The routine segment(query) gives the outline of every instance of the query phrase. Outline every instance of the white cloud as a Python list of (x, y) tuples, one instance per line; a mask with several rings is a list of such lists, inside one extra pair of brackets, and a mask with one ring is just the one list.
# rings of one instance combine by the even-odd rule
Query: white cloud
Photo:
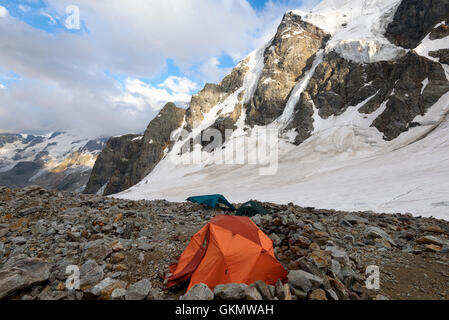
[[(238, 61), (273, 35), (282, 15), (294, 2), (270, 3), (263, 12), (257, 14), (245, 0), (223, 0), (219, 1), (201, 0), (174, 0), (158, 1), (136, 0), (125, 1), (119, 0), (46, 0), (51, 5), (52, 19), (65, 17), (65, 6), (74, 4), (80, 7), (81, 19), (89, 31), (82, 34), (59, 32), (54, 35), (34, 28), (10, 16), (5, 8), (0, 5), (0, 40), (0, 69), (12, 71), (20, 76), (21, 80), (8, 84), (7, 90), (0, 90), (0, 130), (25, 132), (40, 132), (57, 129), (77, 129), (95, 134), (113, 135), (144, 130), (157, 111), (168, 101), (183, 105), (189, 102), (191, 92), (200, 89), (196, 82), (218, 82), (230, 69), (221, 69), (217, 58), (225, 52)], [(166, 62), (170, 57), (190, 79), (179, 77), (169, 77), (160, 84), (153, 86), (138, 80), (160, 75), (166, 69)], [(118, 82), (105, 74), (105, 70), (128, 78), (123, 89)]]
[[(171, 77), (168, 78), (156, 88), (137, 79), (128, 79), (125, 84), (125, 93), (119, 97), (118, 97), (116, 101), (126, 103), (132, 105), (136, 105), (139, 111), (143, 111), (145, 107), (150, 107), (154, 112), (158, 112), (165, 104), (165, 103), (170, 101), (182, 106), (186, 104), (190, 101), (191, 96), (190, 92), (198, 87), (195, 83), (186, 78)], [(173, 93), (170, 93), (163, 87), (170, 89)]]
[(214, 57), (207, 60), (203, 63), (201, 65), (199, 68), (200, 73), (200, 77), (204, 77), (204, 79), (207, 79), (207, 82), (216, 83), (220, 82), (223, 78), (224, 76), (230, 72), (232, 68), (220, 68), (220, 64), (219, 60), (215, 57)]
[(177, 93), (181, 93), (188, 94), (195, 90), (199, 87), (196, 83), (187, 78), (183, 77), (171, 76), (166, 79), (163, 83), (159, 84), (159, 87), (164, 87), (170, 89), (172, 92)]
[[(150, 77), (162, 70), (168, 56), (184, 71), (188, 71), (192, 65), (199, 64), (212, 57), (219, 57), (225, 52), (238, 61), (272, 37), (285, 11), (302, 6), (303, 0), (287, 0), (269, 1), (262, 12), (256, 12), (246, 0), (167, 0), (163, 1), (131, 0), (125, 3), (121, 0), (48, 0), (62, 15), (67, 5), (77, 5), (80, 9), (80, 16), (86, 25), (93, 40), (104, 54), (104, 59), (113, 65), (113, 73), (124, 73), (133, 77)], [(319, 0), (307, 0), (314, 3)]]
[(56, 24), (56, 20), (53, 17), (53, 16), (48, 13), (44, 11), (40, 13), (42, 14), (40, 15), (47, 17), (49, 19), (50, 23), (54, 25)]
[(8, 10), (4, 7), (0, 5), (0, 18), (3, 18), (8, 16), (9, 14)]
[(0, 89), (5, 89), (6, 87), (2, 84), (0, 84)]
[(29, 6), (25, 5), (18, 5), (18, 9), (25, 13), (29, 12), (31, 9)]
[(40, 81), (25, 80), (8, 85), (7, 90), (0, 90), (0, 112), (2, 116), (0, 120), (0, 128), (8, 131), (28, 133), (45, 133), (57, 129), (78, 130), (84, 133), (90, 133), (94, 136), (99, 135), (109, 135), (113, 132), (125, 133), (132, 129), (131, 122), (135, 123), (136, 130), (145, 126), (148, 118), (152, 114), (150, 110), (135, 115), (130, 115), (129, 111), (137, 108), (133, 105), (119, 105), (114, 103), (113, 97), (122, 94), (119, 90), (110, 92), (78, 90)]
[[(126, 80), (124, 91), (117, 81), (106, 76), (103, 71), (107, 67), (98, 64), (101, 59), (91, 41), (87, 38), (67, 33), (55, 37), (43, 31), (37, 30), (11, 17), (5, 21), (0, 20), (0, 69), (12, 70), (21, 77), (13, 78), (22, 80), (10, 84), (7, 90), (0, 90), (0, 128), (7, 131), (40, 133), (61, 128), (88, 132), (94, 135), (110, 135), (142, 131), (160, 108), (170, 100), (182, 106), (190, 100), (190, 94), (186, 91), (198, 87), (193, 82), (183, 78), (173, 78), (166, 81), (159, 87), (155, 88), (138, 80)], [(15, 39), (12, 43), (9, 39)]]
[(115, 73), (123, 73), (133, 77), (150, 77), (162, 71), (166, 58), (170, 57), (184, 70), (213, 56), (219, 56), (223, 50), (245, 54), (250, 51), (255, 30), (263, 26), (262, 22), (246, 0), (211, 1), (207, 0), (173, 0), (159, 1), (133, 0), (124, 2), (120, 0), (99, 1), (83, 0), (48, 0), (62, 14), (66, 6), (72, 4), (79, 6), (81, 19), (85, 22), (91, 37), (103, 54), (106, 63), (111, 64), (111, 71)]

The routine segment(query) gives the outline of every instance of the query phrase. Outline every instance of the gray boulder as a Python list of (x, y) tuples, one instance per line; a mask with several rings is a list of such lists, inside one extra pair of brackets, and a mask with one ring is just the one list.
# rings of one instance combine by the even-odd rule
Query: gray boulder
[(149, 279), (144, 279), (130, 286), (127, 291), (125, 298), (127, 300), (144, 300), (149, 294), (152, 289), (152, 285)]
[(96, 285), (90, 290), (91, 293), (96, 296), (100, 296), (102, 290), (109, 286), (119, 282), (118, 280), (114, 280), (109, 277), (107, 278), (106, 278)]
[(86, 244), (83, 249), (83, 259), (87, 260), (88, 259), (92, 259), (99, 263), (100, 263), (106, 259), (113, 252), (112, 248), (108, 245), (103, 242), (105, 241), (100, 239), (100, 240), (91, 241)]
[(97, 264), (95, 260), (88, 260), (87, 262), (83, 264), (80, 268), (80, 286), (82, 287), (89, 286), (93, 286), (103, 279), (104, 275), (103, 268)]
[(53, 264), (46, 262), (35, 260), (25, 260), (27, 261), (22, 261), (11, 268), (5, 268), (0, 271), (0, 299), (7, 297), (18, 291), (29, 288), (37, 284), (44, 282), (49, 279), (53, 265)]
[(253, 285), (255, 284), (248, 286), (245, 291), (245, 300), (255, 301), (262, 300), (263, 300), (263, 298), (262, 296), (255, 285)]
[(123, 288), (115, 288), (111, 295), (111, 299), (114, 300), (121, 300), (126, 296), (127, 290)]
[(365, 236), (372, 239), (381, 238), (387, 241), (391, 244), (395, 246), (396, 244), (387, 233), (383, 230), (377, 227), (374, 227), (370, 226), (365, 229)]
[(312, 290), (316, 289), (323, 284), (323, 279), (314, 275), (309, 273), (302, 270), (291, 270), (288, 275), (289, 285), (294, 288), (298, 289), (306, 293)]
[(227, 284), (215, 286), (214, 295), (219, 298), (223, 300), (243, 300), (245, 297), (245, 290), (247, 289), (248, 285), (239, 283), (230, 283), (232, 284)]
[(368, 224), (369, 222), (369, 220), (362, 217), (357, 216), (352, 214), (348, 214), (344, 216), (340, 221), (341, 224), (350, 225), (364, 224)]
[(180, 300), (202, 300), (204, 301), (209, 300), (213, 300), (214, 298), (214, 294), (210, 289), (208, 286), (203, 283), (199, 283), (191, 288), (187, 293), (180, 298)]

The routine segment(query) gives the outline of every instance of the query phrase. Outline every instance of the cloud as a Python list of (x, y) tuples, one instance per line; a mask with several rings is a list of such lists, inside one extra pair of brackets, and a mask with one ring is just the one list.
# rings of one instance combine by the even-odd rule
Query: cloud
[[(84, 134), (93, 135), (108, 135), (112, 132), (125, 132), (132, 129), (129, 125), (132, 120), (138, 129), (143, 126), (146, 121), (141, 121), (130, 115), (129, 111), (135, 109), (135, 106), (119, 106), (113, 103), (112, 96), (93, 91), (76, 90), (46, 83), (40, 81), (24, 80), (7, 86), (5, 90), (0, 90), (1, 112), (0, 127), (9, 131), (28, 133), (45, 133), (53, 130), (62, 129), (74, 130)], [(115, 95), (122, 94), (118, 89)], [(145, 115), (144, 111), (139, 115)], [(125, 121), (119, 121), (121, 117)], [(150, 111), (146, 115), (150, 116)]]
[(159, 87), (164, 87), (170, 89), (172, 92), (177, 93), (182, 93), (187, 94), (199, 88), (199, 85), (187, 78), (183, 77), (172, 76), (167, 78), (164, 82), (159, 85)]
[[(185, 106), (190, 100), (191, 96), (190, 92), (198, 88), (197, 84), (186, 78), (174, 77), (168, 77), (163, 83), (159, 84), (157, 88), (143, 82), (137, 79), (127, 79), (125, 85), (125, 93), (116, 99), (117, 102), (121, 102), (130, 105), (135, 105), (139, 111), (143, 111), (146, 106), (150, 106), (154, 112), (159, 111), (169, 100), (180, 106)], [(167, 89), (168, 89), (172, 92), (170, 93)]]
[(4, 7), (0, 5), (0, 18), (4, 18), (8, 16), (9, 14), (8, 10)]
[(249, 52), (262, 45), (273, 35), (285, 11), (301, 7), (303, 0), (287, 0), (269, 1), (261, 12), (255, 11), (247, 0), (182, 0), (149, 1), (145, 0), (130, 0), (125, 3), (121, 0), (48, 0), (62, 16), (67, 5), (77, 5), (80, 10), (80, 16), (89, 31), (90, 36), (104, 54), (104, 58), (112, 68), (112, 72), (138, 78), (142, 77), (147, 78), (161, 72), (168, 56), (186, 73), (192, 65), (203, 63), (205, 60), (227, 53), (237, 61), (245, 57)]
[(104, 54), (105, 61), (111, 65), (111, 71), (117, 74), (124, 74), (134, 77), (151, 77), (161, 72), (167, 57), (171, 58), (184, 70), (188, 70), (191, 65), (201, 62), (213, 56), (219, 56), (224, 49), (232, 52), (237, 51), (243, 54), (248, 50), (255, 30), (261, 27), (262, 23), (255, 12), (246, 0), (231, 0), (221, 1), (199, 0), (186, 0), (180, 1), (174, 0), (158, 1), (132, 0), (125, 3), (121, 0), (96, 1), (86, 0), (48, 0), (62, 15), (67, 5), (77, 5), (80, 9), (80, 16), (88, 29), (90, 36)]
[[(77, 33), (61, 30), (53, 34), (35, 28), (9, 15), (8, 10), (0, 5), (0, 70), (14, 73), (21, 80), (3, 84), (0, 93), (0, 129), (26, 133), (40, 133), (57, 129), (77, 130), (94, 135), (111, 135), (143, 131), (149, 122), (166, 102), (171, 101), (183, 106), (189, 102), (192, 93), (201, 88), (202, 82), (219, 82), (230, 69), (222, 68), (217, 58), (225, 53), (237, 61), (272, 37), (283, 13), (299, 1), (270, 1), (262, 11), (255, 11), (246, 0), (224, 0), (220, 1), (200, 0), (174, 0), (158, 1), (136, 0), (125, 1), (119, 0), (46, 0), (50, 7), (45, 9), (57, 23), (64, 22), (66, 5), (79, 5), (81, 20), (87, 31)], [(141, 79), (151, 79), (167, 72), (166, 59), (171, 59), (180, 69), (177, 75), (169, 74), (157, 84), (149, 84)], [(128, 79), (122, 82), (107, 74), (117, 75), (119, 79)]]
[[(167, 78), (157, 89), (137, 79), (126, 81), (123, 89), (119, 81), (105, 75), (104, 70), (107, 65), (99, 65), (100, 57), (96, 48), (88, 38), (68, 33), (61, 34), (56, 37), (40, 30), (35, 29), (9, 16), (9, 18), (0, 20), (0, 70), (12, 70), (21, 77), (14, 77), (15, 82), (8, 85), (5, 89), (0, 91), (0, 128), (4, 130), (28, 133), (43, 133), (58, 129), (77, 130), (89, 135), (110, 135), (142, 131), (153, 117), (166, 102), (171, 101), (183, 106), (190, 100), (190, 90), (195, 90), (199, 86), (186, 78), (176, 77)], [(2, 80), (12, 79), (11, 73), (2, 71)]]
[(53, 16), (48, 13), (44, 11), (40, 13), (42, 14), (40, 15), (47, 17), (49, 20), (51, 24), (55, 25), (57, 23), (55, 19), (54, 20)]
[(25, 13), (29, 12), (31, 9), (32, 8), (26, 5), (18, 5), (18, 9)]
[(232, 68), (222, 68), (221, 69), (219, 60), (215, 57), (212, 57), (200, 65), (199, 70), (199, 77), (204, 77), (202, 78), (207, 79), (207, 82), (213, 83), (217, 83), (221, 81), (225, 75), (229, 73), (230, 72)]

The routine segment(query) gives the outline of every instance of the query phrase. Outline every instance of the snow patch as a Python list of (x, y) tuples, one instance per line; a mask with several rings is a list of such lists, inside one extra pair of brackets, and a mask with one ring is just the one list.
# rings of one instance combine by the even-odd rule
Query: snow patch
[(307, 71), (305, 75), (295, 86), (285, 107), (282, 115), (274, 122), (274, 126), (278, 126), (280, 129), (284, 129), (292, 119), (293, 113), (294, 113), (294, 109), (297, 104), (299, 100), (301, 95), (307, 87), (317, 67), (323, 60), (323, 50), (319, 50), (316, 55), (311, 69)]
[(96, 195), (99, 196), (103, 196), (106, 188), (110, 181), (110, 179), (108, 179), (108, 181), (97, 191)]
[(286, 134), (285, 134), (287, 138), (290, 143), (294, 143), (296, 139), (297, 135), (298, 137), (298, 133), (296, 129), (297, 128), (294, 128), (286, 132)]
[(245, 88), (244, 104), (248, 103), (251, 98), (254, 94), (257, 88), (258, 83), (263, 71), (265, 65), (264, 60), (264, 53), (267, 47), (271, 45), (273, 38), (262, 48), (254, 51), (248, 56), (249, 60), (247, 66), (249, 69), (243, 83), (243, 88)]
[(406, 54), (406, 50), (385, 41), (375, 40), (343, 40), (339, 41), (334, 41), (326, 47), (326, 52), (335, 51), (342, 57), (348, 60), (360, 63), (372, 63), (382, 61), (388, 61), (396, 59)]
[(424, 81), (423, 79), (421, 93), (421, 96), (429, 83), (429, 79), (427, 77)]
[(304, 20), (317, 26), (333, 35), (344, 29), (351, 29), (354, 25), (361, 24), (365, 25), (369, 30), (371, 28), (380, 33), (384, 33), (386, 27), (392, 20), (397, 8), (402, 0), (324, 0), (319, 3), (311, 12), (307, 13), (303, 11), (295, 10), (289, 11), (295, 14), (300, 15)]
[(430, 37), (430, 32), (426, 37), (415, 50), (418, 54), (436, 62), (440, 62), (438, 58), (431, 57), (429, 54), (432, 51), (437, 51), (443, 49), (448, 49), (449, 47), (449, 37), (447, 37), (440, 39), (431, 40)]
[(352, 127), (369, 128), (377, 117), (385, 111), (387, 102), (385, 102), (375, 111), (371, 114), (364, 114), (359, 112), (360, 109), (373, 98), (377, 95), (378, 91), (376, 93), (362, 102), (356, 106), (348, 107), (346, 111), (342, 114), (338, 116), (333, 115), (326, 119), (321, 118), (319, 115), (319, 111), (316, 107), (312, 100), (311, 102), (314, 110), (313, 121), (314, 119), (314, 130), (312, 134), (316, 134), (323, 131), (338, 127), (348, 126)]
[(360, 63), (367, 63), (392, 60), (397, 58), (406, 53), (406, 50), (391, 43), (384, 36), (386, 27), (392, 20), (401, 0), (325, 0), (313, 9), (311, 13), (307, 13), (300, 11), (290, 11), (295, 14), (299, 15), (306, 21), (319, 27), (332, 35), (332, 37), (327, 46), (326, 52), (335, 51), (346, 59)]
[(39, 170), (36, 174), (29, 179), (28, 182), (32, 182), (36, 180), (45, 174), (48, 173), (48, 169), (46, 168), (42, 168), (44, 169)]

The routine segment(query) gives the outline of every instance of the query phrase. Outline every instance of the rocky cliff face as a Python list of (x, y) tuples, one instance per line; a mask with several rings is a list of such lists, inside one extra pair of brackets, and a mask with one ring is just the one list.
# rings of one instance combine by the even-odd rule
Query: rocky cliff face
[(0, 134), (0, 185), (12, 187), (24, 187), (32, 184), (51, 189), (82, 192), (89, 180), (89, 176), (97, 156), (102, 151), (107, 139), (89, 139), (65, 132), (55, 132), (45, 136), (14, 134)]
[(270, 46), (264, 51), (264, 67), (255, 92), (249, 103), (245, 106), (247, 111), (247, 123), (250, 125), (266, 125), (272, 122), (282, 114), (290, 94), (298, 80), (304, 75), (306, 70), (310, 69), (313, 58), (320, 48), (324, 48), (326, 42), (330, 36), (320, 29), (309, 23), (303, 21), (301, 17), (290, 12), (285, 15)]
[(87, 193), (99, 193), (106, 195), (114, 194), (127, 189), (142, 180), (156, 165), (169, 150), (172, 144), (171, 137), (171, 132), (180, 127), (183, 122), (185, 114), (185, 110), (177, 107), (172, 103), (168, 103), (160, 112), (156, 118), (151, 121), (143, 136), (139, 135), (127, 135), (110, 138), (105, 148), (98, 158), (93, 169), (90, 179), (84, 192)]
[(186, 113), (187, 129), (190, 130), (199, 126), (204, 119), (204, 115), (211, 111), (212, 108), (226, 100), (228, 97), (242, 87), (245, 76), (248, 71), (247, 62), (243, 60), (240, 65), (233, 69), (231, 73), (223, 79), (221, 83), (217, 85), (215, 84), (206, 84), (204, 88), (197, 94), (192, 97), (189, 108), (188, 108)]
[(109, 192), (105, 189), (117, 189), (117, 185), (124, 184), (123, 178), (124, 180), (128, 169), (129, 163), (136, 160), (141, 145), (140, 141), (143, 136), (130, 134), (118, 137), (111, 137), (102, 152), (97, 159), (90, 178), (85, 190), (84, 193), (96, 193), (100, 191), (101, 194)]
[[(431, 32), (434, 39), (447, 36), (447, 23), (449, 23), (449, 0), (405, 0), (401, 2), (393, 20), (387, 29), (386, 36), (390, 41), (405, 48), (411, 49), (416, 48), (423, 38)], [(434, 27), (441, 22), (444, 24), (435, 30)]]
[(337, 117), (341, 115), (350, 108), (365, 102), (359, 110), (362, 114), (370, 115), (377, 111), (381, 111), (371, 125), (383, 133), (385, 140), (393, 140), (411, 127), (416, 116), (425, 114), (449, 89), (449, 82), (446, 77), (444, 69), (440, 64), (419, 56), (412, 52), (395, 61), (385, 61), (368, 64), (361, 64), (346, 60), (332, 51), (317, 68), (308, 86), (295, 108), (295, 116), (289, 127), (297, 130), (298, 134), (295, 143), (300, 144), (311, 136), (314, 126), (313, 116), (316, 109), (321, 119), (327, 119), (332, 116)]

